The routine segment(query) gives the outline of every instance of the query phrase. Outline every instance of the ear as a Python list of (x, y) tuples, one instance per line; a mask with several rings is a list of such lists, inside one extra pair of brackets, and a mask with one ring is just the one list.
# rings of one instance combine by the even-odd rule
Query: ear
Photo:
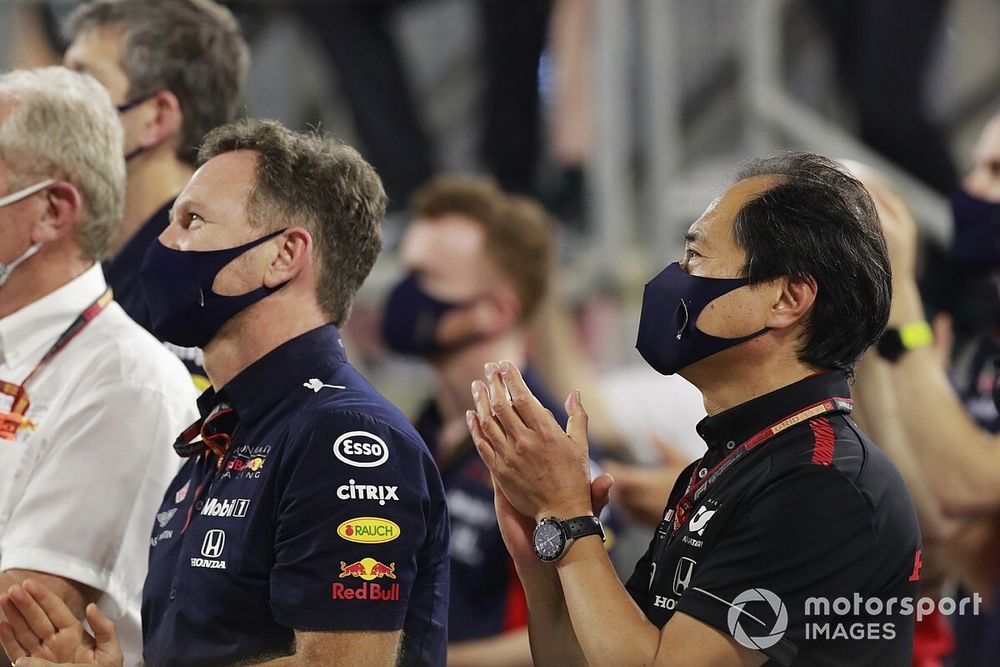
[(144, 113), (138, 139), (139, 146), (146, 149), (157, 146), (176, 137), (181, 133), (183, 122), (183, 116), (179, 102), (175, 94), (168, 90), (162, 90), (154, 95), (147, 103), (148, 110)]
[(57, 181), (46, 188), (41, 215), (33, 228), (32, 235), (32, 241), (36, 242), (49, 243), (68, 236), (72, 231), (80, 217), (84, 204), (79, 190), (71, 183), (64, 181)]
[(312, 261), (311, 255), (313, 244), (311, 234), (304, 227), (291, 227), (282, 234), (274, 238), (272, 242), (280, 244), (278, 253), (271, 262), (264, 277), (264, 285), (272, 288), (289, 281), (296, 277), (311, 265)]
[(815, 302), (818, 288), (815, 279), (810, 276), (803, 276), (795, 277), (783, 276), (775, 281), (775, 296), (764, 325), (772, 329), (783, 329), (793, 326), (803, 320)]
[(484, 334), (490, 334), (501, 331), (505, 331), (517, 325), (520, 319), (522, 310), (519, 297), (509, 286), (501, 284), (489, 295), (473, 306), (475, 325), (478, 332)]

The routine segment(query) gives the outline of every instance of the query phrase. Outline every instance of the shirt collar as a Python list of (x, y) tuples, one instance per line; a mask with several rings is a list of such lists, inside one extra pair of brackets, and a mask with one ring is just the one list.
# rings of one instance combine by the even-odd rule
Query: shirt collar
[(252, 424), (270, 408), (297, 388), (312, 378), (325, 379), (333, 369), (348, 361), (337, 327), (329, 324), (314, 329), (284, 343), (254, 362), (226, 384), (216, 395), (210, 388), (199, 400), (199, 408), (203, 417), (221, 400), (228, 402), (243, 424)]
[(96, 263), (83, 273), (59, 288), (0, 320), (0, 361), (11, 368), (35, 364), (86, 308), (103, 294), (107, 287), (100, 265)]
[(840, 370), (817, 373), (797, 382), (731, 408), (714, 416), (704, 418), (697, 426), (698, 433), (704, 439), (710, 450), (729, 450), (741, 444), (763, 430), (803, 410), (833, 398), (846, 399), (848, 403), (838, 403), (837, 408), (850, 410), (850, 392), (845, 373)]

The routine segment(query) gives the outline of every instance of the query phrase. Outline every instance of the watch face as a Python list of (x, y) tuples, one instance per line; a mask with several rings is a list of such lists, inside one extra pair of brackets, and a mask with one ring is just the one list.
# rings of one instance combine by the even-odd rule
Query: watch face
[(536, 554), (543, 560), (549, 561), (555, 560), (561, 555), (565, 545), (566, 539), (561, 527), (557, 522), (551, 519), (543, 519), (536, 527), (533, 536), (533, 544)]

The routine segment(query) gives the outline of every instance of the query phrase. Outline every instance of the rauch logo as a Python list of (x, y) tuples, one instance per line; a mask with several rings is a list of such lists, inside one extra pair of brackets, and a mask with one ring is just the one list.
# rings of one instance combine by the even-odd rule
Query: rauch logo
[(359, 517), (342, 522), (337, 530), (337, 534), (343, 539), (352, 542), (367, 544), (378, 544), (392, 541), (398, 538), (400, 534), (399, 525), (387, 519), (376, 517)]

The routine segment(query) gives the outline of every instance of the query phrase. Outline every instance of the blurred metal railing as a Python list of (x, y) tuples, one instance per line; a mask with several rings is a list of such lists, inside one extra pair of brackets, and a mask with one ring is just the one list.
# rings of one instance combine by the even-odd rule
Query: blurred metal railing
[[(749, 0), (731, 3), (715, 14), (714, 20), (740, 21), (736, 43), (715, 42), (716, 50), (728, 49), (735, 64), (744, 126), (741, 142), (734, 146), (731, 156), (714, 156), (715, 163), (706, 169), (685, 145), (682, 109), (681, 33), (695, 28), (684, 23), (693, 8), (680, 0), (591, 0), (594, 12), (594, 93), (595, 146), (588, 172), (595, 267), (609, 280), (620, 285), (634, 284), (636, 264), (656, 264), (679, 255), (682, 226), (686, 227), (696, 206), (707, 206), (706, 192), (719, 190), (726, 169), (732, 169), (746, 156), (791, 149), (810, 150), (836, 158), (849, 158), (866, 163), (887, 174), (913, 208), (923, 232), (940, 243), (950, 236), (950, 213), (943, 197), (790, 94), (787, 84), (785, 18), (791, 0)], [(697, 26), (702, 38), (713, 35), (719, 26)], [(636, 172), (637, 152), (645, 169), (641, 184)]]
[(900, 190), (914, 212), (924, 233), (939, 242), (946, 243), (950, 238), (951, 230), (950, 211), (944, 198), (888, 160), (790, 95), (784, 83), (783, 30), (785, 9), (791, 0), (752, 0), (748, 4), (748, 12), (742, 48), (746, 70), (742, 79), (743, 95), (749, 114), (747, 145), (755, 153), (774, 150), (776, 135), (784, 136), (806, 148), (836, 158), (848, 158), (869, 164), (887, 175)]

